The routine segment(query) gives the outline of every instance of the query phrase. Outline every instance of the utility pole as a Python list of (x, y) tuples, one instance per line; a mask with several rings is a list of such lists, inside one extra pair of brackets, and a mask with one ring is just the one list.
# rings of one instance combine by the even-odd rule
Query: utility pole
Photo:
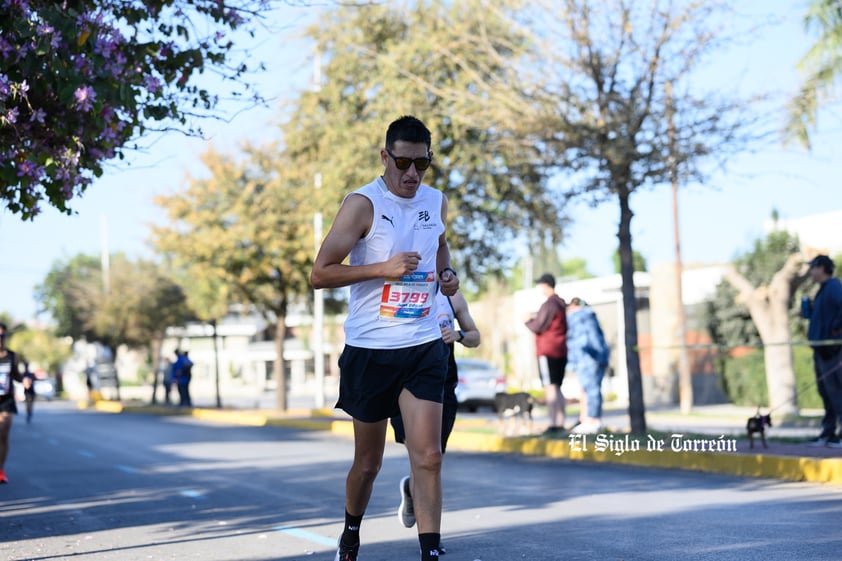
[[(315, 406), (317, 410), (325, 407), (324, 378), (325, 373), (324, 354), (324, 294), (322, 289), (314, 289), (314, 301), (313, 340), (314, 364), (316, 389), (315, 398)], [(315, 249), (318, 253), (323, 234), (323, 219), (321, 211), (317, 211), (314, 215), (314, 227)], [(314, 181), (316, 190), (321, 189), (322, 178), (321, 174), (317, 173)]]
[(680, 411), (684, 414), (690, 414), (693, 405), (692, 373), (687, 349), (686, 324), (686, 318), (683, 300), (683, 289), (682, 282), (683, 266), (681, 252), (678, 201), (678, 173), (676, 157), (674, 115), (672, 88), (672, 82), (666, 82), (666, 107), (668, 122), (669, 163), (672, 188), (672, 198), (675, 252), (675, 310), (677, 327), (676, 332), (679, 343), (678, 354), (679, 396)]
[[(313, 337), (312, 342), (314, 357), (314, 375), (316, 388), (315, 393), (315, 409), (322, 409), (325, 405), (324, 379), (325, 375), (324, 352), (324, 290), (314, 289)], [(318, 253), (323, 234), (323, 218), (321, 210), (317, 210), (313, 215), (315, 251), (314, 255)], [(313, 87), (317, 93), (321, 88), (321, 56), (317, 50), (314, 63)], [(314, 187), (317, 191), (321, 189), (322, 183), (322, 173), (316, 172), (314, 179)]]

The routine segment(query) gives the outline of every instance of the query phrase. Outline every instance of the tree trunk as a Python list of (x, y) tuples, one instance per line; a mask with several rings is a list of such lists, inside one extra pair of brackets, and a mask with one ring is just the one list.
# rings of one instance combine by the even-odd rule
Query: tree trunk
[(288, 406), (287, 385), (284, 364), (284, 347), (286, 335), (285, 314), (278, 314), (275, 332), (275, 341), (276, 359), (273, 364), (273, 376), (276, 381), (276, 409), (281, 412), (287, 412)]
[(798, 253), (790, 255), (783, 267), (773, 277), (768, 286), (755, 287), (733, 268), (726, 269), (725, 277), (737, 290), (739, 294), (738, 299), (747, 306), (764, 346), (764, 357), (770, 410), (784, 416), (798, 415), (797, 397), (788, 313), (791, 299), (796, 289), (805, 278), (800, 274), (801, 258)]
[(777, 345), (773, 346), (767, 345), (764, 349), (765, 370), (769, 395), (769, 402), (770, 410), (784, 416), (794, 416), (798, 415), (796, 384), (794, 374), (792, 350), (789, 345)]
[(789, 299), (787, 295), (777, 293), (772, 285), (769, 290), (756, 289), (749, 309), (764, 344), (764, 358), (770, 410), (785, 416), (798, 415), (796, 384), (791, 343), (791, 336), (788, 321), (788, 309)]
[(629, 397), (629, 412), (631, 432), (635, 434), (641, 434), (646, 432), (645, 410), (643, 396), (641, 371), (638, 348), (637, 325), (637, 310), (634, 280), (634, 270), (631, 231), (630, 225), (633, 214), (629, 205), (629, 192), (623, 192), (618, 195), (621, 213), (618, 233), (622, 283), (622, 290), (625, 330), (625, 357), (628, 375)]
[(111, 354), (112, 360), (112, 364), (114, 368), (115, 399), (117, 401), (121, 401), (119, 372), (116, 367), (117, 363), (117, 349), (116, 345), (109, 343), (107, 346)]

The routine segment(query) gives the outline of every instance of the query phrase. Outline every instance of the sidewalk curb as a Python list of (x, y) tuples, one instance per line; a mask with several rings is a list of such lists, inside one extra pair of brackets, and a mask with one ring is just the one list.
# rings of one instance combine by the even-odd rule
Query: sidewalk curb
[(474, 435), (453, 432), (448, 446), (458, 450), (503, 453), (512, 453), (569, 460), (697, 471), (752, 477), (823, 483), (842, 484), (842, 458), (814, 458), (790, 456), (720, 452), (656, 451), (641, 450), (624, 452), (619, 455), (610, 451), (599, 452), (592, 447), (587, 450), (574, 450), (569, 441), (538, 438), (509, 438), (490, 435)]
[[(497, 435), (455, 430), (449, 440), (447, 449), (474, 452), (519, 454), (577, 461), (708, 472), (739, 476), (842, 485), (842, 458), (822, 458), (734, 452), (690, 451), (674, 451), (668, 447), (662, 451), (646, 450), (646, 438), (617, 435), (609, 437), (619, 446), (599, 449), (594, 445), (594, 436), (590, 435), (586, 446), (571, 445), (571, 440), (539, 437), (506, 437)], [(203, 420), (248, 426), (279, 426), (309, 430), (324, 430), (343, 437), (353, 437), (353, 426), (350, 420), (333, 419), (330, 410), (302, 410), (288, 411), (283, 417), (258, 411), (224, 410), (199, 408), (183, 409), (161, 406), (125, 406), (120, 402), (98, 401), (92, 404), (80, 401), (77, 406), (81, 409), (94, 409), (111, 414), (132, 413), (191, 416)], [(634, 440), (642, 443), (639, 450), (630, 449)], [(393, 439), (392, 429), (389, 425), (387, 439)], [(709, 443), (721, 440), (712, 438), (705, 441)]]

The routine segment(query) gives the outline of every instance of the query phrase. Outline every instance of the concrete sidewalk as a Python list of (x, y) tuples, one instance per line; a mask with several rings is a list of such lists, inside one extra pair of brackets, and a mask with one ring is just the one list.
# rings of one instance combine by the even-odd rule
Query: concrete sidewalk
[[(697, 406), (690, 415), (682, 415), (676, 407), (654, 407), (646, 411), (647, 433), (643, 435), (629, 435), (629, 419), (625, 410), (608, 408), (603, 418), (606, 428), (597, 435), (577, 436), (564, 433), (550, 437), (542, 435), (545, 424), (536, 421), (527, 435), (507, 436), (500, 433), (512, 427), (501, 427), (493, 416), (460, 415), (448, 445), (449, 450), (524, 454), (580, 461), (610, 463), (661, 468), (685, 469), (752, 477), (776, 478), (786, 480), (842, 484), (842, 449), (808, 446), (805, 441), (819, 433), (820, 412), (806, 412), (796, 424), (767, 429), (768, 448), (764, 448), (756, 436), (754, 448), (750, 448), (745, 428), (747, 419), (755, 413), (755, 409), (728, 405)], [(80, 402), (80, 407), (92, 407), (100, 411), (192, 416), (207, 421), (258, 426), (273, 425), (328, 431), (347, 437), (353, 436), (350, 420), (343, 412), (330, 409), (317, 410), (305, 408), (292, 409), (284, 413), (266, 409), (229, 408), (225, 409), (205, 408), (182, 409), (170, 406), (152, 406), (129, 402), (100, 401), (92, 405)], [(540, 420), (542, 412), (539, 408), (536, 414)]]

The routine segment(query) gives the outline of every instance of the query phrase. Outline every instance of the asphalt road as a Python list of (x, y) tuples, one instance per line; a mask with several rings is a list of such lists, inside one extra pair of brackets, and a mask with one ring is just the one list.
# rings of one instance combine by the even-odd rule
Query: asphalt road
[[(148, 561), (153, 560), (253, 561), (332, 561), (343, 514), (344, 477), (352, 452), (352, 441), (328, 433), (287, 428), (228, 426), (187, 418), (77, 411), (70, 403), (39, 403), (31, 426), (18, 415), (11, 434), (12, 446), (6, 468), (12, 483), (0, 487), (0, 560)], [(842, 487), (739, 478), (689, 472), (578, 463), (538, 458), (448, 452), (445, 463), (444, 561), (684, 560), (832, 561), (842, 559)], [(418, 559), (415, 531), (401, 527), (395, 515), (398, 482), (408, 467), (403, 447), (391, 443), (362, 530), (361, 561), (413, 561)]]

